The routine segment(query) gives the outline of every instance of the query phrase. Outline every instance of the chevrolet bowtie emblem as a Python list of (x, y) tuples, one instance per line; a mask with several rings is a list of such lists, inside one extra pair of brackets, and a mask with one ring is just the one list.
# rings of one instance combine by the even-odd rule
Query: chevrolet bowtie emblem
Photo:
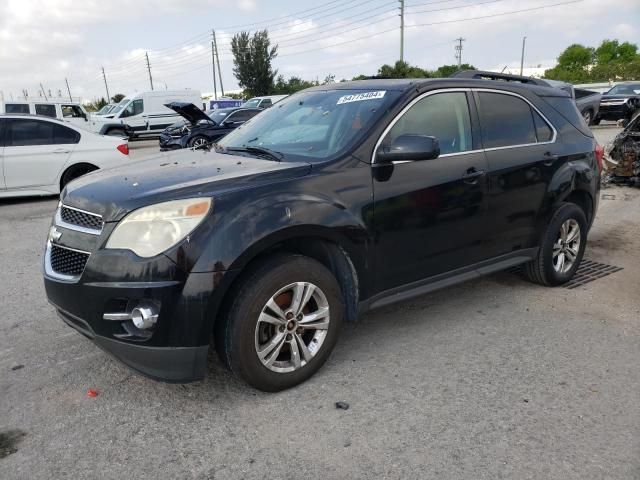
[(62, 235), (62, 232), (58, 231), (56, 227), (52, 226), (50, 229), (49, 234), (49, 241), (53, 243), (59, 241)]

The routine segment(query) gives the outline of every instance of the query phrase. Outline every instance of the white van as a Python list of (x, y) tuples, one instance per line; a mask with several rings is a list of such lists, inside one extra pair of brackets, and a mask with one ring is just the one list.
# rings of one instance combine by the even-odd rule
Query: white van
[(13, 114), (32, 114), (45, 116), (62, 120), (68, 121), (84, 128), (89, 128), (88, 121), (89, 115), (80, 103), (69, 101), (26, 100), (8, 101), (6, 100), (0, 103), (0, 113)]
[(108, 135), (125, 136), (132, 138), (139, 138), (155, 136), (159, 135), (165, 128), (182, 119), (177, 113), (164, 106), (173, 102), (185, 102), (192, 103), (198, 106), (202, 105), (201, 92), (194, 90), (187, 89), (171, 91), (163, 90), (140, 92), (129, 95), (122, 100), (117, 106), (104, 116), (90, 118), (91, 127), (99, 133)]

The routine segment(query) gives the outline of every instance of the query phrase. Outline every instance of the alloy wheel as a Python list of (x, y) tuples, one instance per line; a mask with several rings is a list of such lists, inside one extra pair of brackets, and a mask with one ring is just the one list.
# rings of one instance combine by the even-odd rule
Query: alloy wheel
[(318, 286), (307, 282), (296, 282), (281, 288), (270, 298), (261, 311), (255, 330), (255, 351), (262, 364), (270, 370), (279, 373), (288, 373), (304, 367), (320, 351), (327, 335), (330, 323), (330, 310), (326, 296)]
[(193, 142), (192, 147), (195, 149), (199, 149), (204, 148), (207, 144), (208, 142), (203, 138), (198, 138)]
[(581, 236), (580, 227), (577, 221), (573, 219), (568, 219), (562, 224), (556, 241), (554, 244), (552, 257), (553, 267), (556, 272), (565, 273), (571, 270), (577, 259), (580, 248)]

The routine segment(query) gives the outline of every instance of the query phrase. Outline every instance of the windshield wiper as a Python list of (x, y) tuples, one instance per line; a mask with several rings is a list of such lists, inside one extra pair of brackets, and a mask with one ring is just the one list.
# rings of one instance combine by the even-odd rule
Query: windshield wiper
[(265, 156), (280, 162), (284, 158), (284, 154), (264, 147), (254, 146), (245, 146), (243, 147), (226, 147), (225, 150), (233, 152), (243, 152)]

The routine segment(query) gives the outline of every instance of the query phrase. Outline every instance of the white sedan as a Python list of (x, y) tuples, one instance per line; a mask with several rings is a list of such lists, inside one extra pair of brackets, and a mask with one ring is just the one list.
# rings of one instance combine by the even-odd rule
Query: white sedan
[(59, 194), (68, 182), (94, 170), (122, 165), (129, 160), (129, 147), (126, 139), (109, 136), (103, 136), (77, 127), (67, 122), (41, 116), (0, 114), (0, 164), (3, 174), (0, 178), (0, 197), (10, 197)]

